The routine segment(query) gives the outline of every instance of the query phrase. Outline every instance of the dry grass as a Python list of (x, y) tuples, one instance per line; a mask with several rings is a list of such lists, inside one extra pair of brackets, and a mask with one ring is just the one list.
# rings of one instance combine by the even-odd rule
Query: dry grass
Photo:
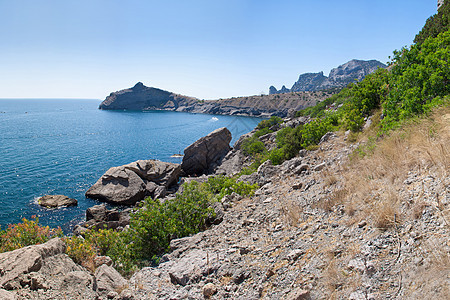
[(324, 210), (329, 212), (333, 211), (333, 208), (338, 205), (343, 204), (348, 194), (348, 190), (344, 188), (345, 189), (340, 189), (336, 190), (329, 196), (322, 199), (317, 203), (317, 207)]
[[(415, 172), (421, 174), (429, 174), (436, 178), (445, 178), (449, 176), (450, 164), (449, 146), (450, 136), (450, 107), (443, 107), (427, 118), (413, 122), (394, 132), (375, 143), (369, 139), (370, 147), (360, 147), (359, 153), (365, 152), (366, 156), (354, 155), (350, 163), (342, 172), (344, 189), (349, 192), (344, 195), (338, 195), (337, 199), (330, 199), (322, 204), (327, 209), (337, 203), (344, 203), (348, 213), (354, 213), (358, 211), (364, 213), (370, 212), (377, 227), (386, 228), (392, 226), (394, 215), (398, 218), (401, 214), (399, 196), (409, 172)], [(422, 203), (418, 203), (418, 206), (414, 206), (412, 215), (416, 218), (424, 207)]]

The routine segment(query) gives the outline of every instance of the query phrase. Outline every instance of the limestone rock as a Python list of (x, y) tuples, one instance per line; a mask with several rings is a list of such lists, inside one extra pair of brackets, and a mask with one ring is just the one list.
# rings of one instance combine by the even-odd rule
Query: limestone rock
[(103, 264), (95, 271), (95, 275), (97, 283), (97, 288), (99, 292), (106, 294), (109, 292), (118, 290), (118, 289), (126, 287), (128, 283), (113, 267)]
[(203, 285), (203, 289), (202, 289), (204, 297), (207, 298), (211, 297), (213, 295), (217, 292), (217, 290), (216, 286), (212, 283), (207, 283), (204, 287)]
[(7, 300), (16, 300), (17, 298), (15, 294), (9, 291), (2, 289), (0, 289), (0, 299)]
[(55, 238), (43, 244), (30, 246), (8, 252), (2, 253), (0, 255), (0, 287), (9, 290), (20, 288), (19, 280), (19, 276), (32, 272), (38, 271), (41, 269), (44, 259), (51, 256), (65, 252), (65, 244), (61, 239)]
[(156, 197), (161, 195), (163, 190), (168, 188), (172, 184), (176, 183), (181, 171), (180, 165), (172, 163), (168, 163), (155, 160), (140, 160), (126, 165), (110, 168), (86, 193), (86, 197), (103, 201), (119, 204), (132, 205), (148, 196)]
[(54, 208), (64, 206), (76, 206), (78, 203), (76, 199), (73, 199), (63, 195), (46, 195), (44, 196), (39, 198), (38, 200), (38, 204), (45, 207), (50, 208)]
[(231, 149), (229, 145), (232, 138), (230, 131), (224, 127), (216, 130), (198, 140), (184, 150), (184, 155), (181, 167), (183, 171), (186, 175), (199, 175), (212, 172), (217, 165)]

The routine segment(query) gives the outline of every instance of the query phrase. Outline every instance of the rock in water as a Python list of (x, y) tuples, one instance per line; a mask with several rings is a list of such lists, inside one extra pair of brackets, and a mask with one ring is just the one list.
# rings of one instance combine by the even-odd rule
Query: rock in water
[(119, 204), (132, 205), (148, 196), (155, 198), (164, 197), (168, 187), (177, 182), (181, 169), (180, 164), (169, 163), (153, 160), (140, 160), (129, 164), (117, 167), (110, 168), (86, 193), (86, 197), (103, 201)]
[(184, 155), (181, 168), (186, 175), (199, 175), (212, 172), (217, 165), (230, 150), (231, 149), (229, 144), (232, 138), (230, 131), (224, 127), (216, 130), (198, 140), (184, 150)]
[(54, 208), (64, 206), (76, 206), (77, 204), (77, 200), (69, 198), (69, 197), (62, 195), (46, 195), (38, 199), (38, 204), (45, 207), (50, 208)]

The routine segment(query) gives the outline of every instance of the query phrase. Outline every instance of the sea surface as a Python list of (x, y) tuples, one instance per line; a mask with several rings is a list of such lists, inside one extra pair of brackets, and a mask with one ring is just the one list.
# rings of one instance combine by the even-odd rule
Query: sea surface
[[(86, 208), (100, 203), (84, 197), (85, 192), (108, 168), (129, 163), (141, 159), (158, 159), (162, 161), (180, 163), (182, 158), (170, 158), (174, 154), (182, 154), (185, 148), (201, 137), (220, 127), (227, 127), (232, 133), (233, 138), (231, 145), (243, 134), (252, 130), (261, 119), (258, 118), (156, 111), (145, 112), (129, 111), (106, 111), (98, 110), (99, 100), (84, 99), (0, 99), (0, 226), (4, 229), (7, 224), (20, 222), (23, 217), (38, 216), (41, 224), (53, 227), (61, 226), (67, 233), (74, 224), (84, 219)], [(37, 198), (47, 194), (62, 194), (78, 200), (78, 207), (51, 209), (41, 208), (36, 202)]]

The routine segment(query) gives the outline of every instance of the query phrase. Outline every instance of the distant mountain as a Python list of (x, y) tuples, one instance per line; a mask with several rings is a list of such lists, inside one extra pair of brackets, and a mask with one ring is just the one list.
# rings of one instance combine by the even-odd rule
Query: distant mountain
[(278, 94), (291, 92), (312, 91), (316, 91), (325, 90), (333, 88), (341, 88), (346, 86), (350, 83), (356, 81), (361, 81), (366, 76), (379, 68), (386, 68), (386, 65), (376, 60), (362, 61), (364, 60), (352, 60), (336, 68), (332, 69), (328, 77), (323, 74), (323, 72), (315, 73), (309, 73), (301, 74), (297, 82), (296, 81), (290, 90), (284, 86), (278, 91), (273, 85), (269, 89), (269, 94)]

